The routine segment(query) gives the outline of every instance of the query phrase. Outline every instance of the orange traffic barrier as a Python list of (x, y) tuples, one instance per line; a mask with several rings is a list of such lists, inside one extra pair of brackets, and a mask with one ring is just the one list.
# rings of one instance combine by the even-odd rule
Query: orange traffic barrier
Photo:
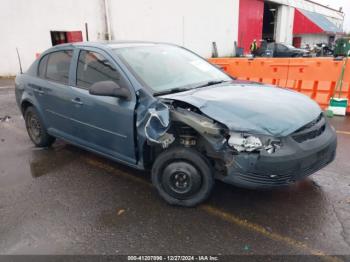
[[(344, 62), (336, 60), (332, 58), (257, 58), (253, 59), (245, 58), (211, 58), (209, 61), (220, 66), (229, 74), (241, 80), (247, 80), (271, 84), (284, 88), (289, 88), (307, 95), (318, 103), (324, 109), (328, 107), (329, 101), (335, 92), (335, 88), (341, 74)], [(345, 71), (341, 97), (350, 99), (350, 63), (348, 63)], [(347, 109), (347, 112), (350, 113), (350, 104)], [(337, 92), (335, 97), (338, 97)]]

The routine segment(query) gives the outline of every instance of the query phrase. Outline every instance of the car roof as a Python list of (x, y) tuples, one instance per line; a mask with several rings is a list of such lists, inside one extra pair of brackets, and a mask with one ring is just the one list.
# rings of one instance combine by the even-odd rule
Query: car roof
[(159, 45), (178, 46), (175, 44), (162, 42), (142, 41), (91, 41), (87, 41), (83, 42), (79, 42), (71, 43), (59, 44), (52, 47), (44, 51), (41, 55), (41, 57), (52, 52), (60, 51), (65, 50), (68, 48), (74, 48), (93, 47), (108, 51), (110, 51), (114, 49), (127, 47), (144, 46), (155, 45)]
[(105, 49), (113, 49), (125, 47), (143, 46), (152, 45), (173, 45), (175, 44), (157, 42), (145, 41), (97, 41), (91, 42), (88, 41), (84, 42), (80, 42), (70, 43), (60, 44), (53, 47), (48, 50), (58, 50), (63, 49), (69, 47), (95, 47)]

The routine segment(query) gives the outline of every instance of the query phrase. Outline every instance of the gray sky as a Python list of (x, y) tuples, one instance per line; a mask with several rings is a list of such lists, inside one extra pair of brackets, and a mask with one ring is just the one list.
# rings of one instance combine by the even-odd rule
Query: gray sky
[(333, 8), (338, 9), (339, 7), (343, 7), (343, 11), (345, 14), (345, 18), (344, 27), (345, 31), (350, 32), (350, 0), (315, 0), (313, 1), (318, 2), (322, 4), (328, 5)]

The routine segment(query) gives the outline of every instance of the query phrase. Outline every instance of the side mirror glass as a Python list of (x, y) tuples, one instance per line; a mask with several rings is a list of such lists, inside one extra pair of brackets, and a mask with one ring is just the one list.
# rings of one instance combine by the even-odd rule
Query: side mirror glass
[(131, 99), (131, 95), (130, 90), (124, 87), (121, 87), (116, 83), (112, 81), (99, 81), (101, 82), (97, 82), (90, 86), (89, 91), (90, 95), (105, 96), (109, 96), (116, 97), (124, 99), (129, 100)]

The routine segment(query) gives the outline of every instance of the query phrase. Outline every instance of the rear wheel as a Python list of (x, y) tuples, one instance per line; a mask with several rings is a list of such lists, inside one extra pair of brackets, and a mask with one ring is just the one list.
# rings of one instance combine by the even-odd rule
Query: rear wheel
[(55, 140), (56, 139), (48, 134), (38, 113), (34, 107), (31, 106), (26, 109), (24, 116), (27, 131), (30, 138), (35, 145), (35, 146), (40, 147), (47, 147), (53, 144)]
[(154, 164), (152, 170), (152, 182), (163, 199), (170, 204), (188, 207), (196, 206), (205, 200), (210, 195), (214, 182), (213, 173), (207, 159), (194, 149), (177, 147), (168, 150), (159, 155)]

